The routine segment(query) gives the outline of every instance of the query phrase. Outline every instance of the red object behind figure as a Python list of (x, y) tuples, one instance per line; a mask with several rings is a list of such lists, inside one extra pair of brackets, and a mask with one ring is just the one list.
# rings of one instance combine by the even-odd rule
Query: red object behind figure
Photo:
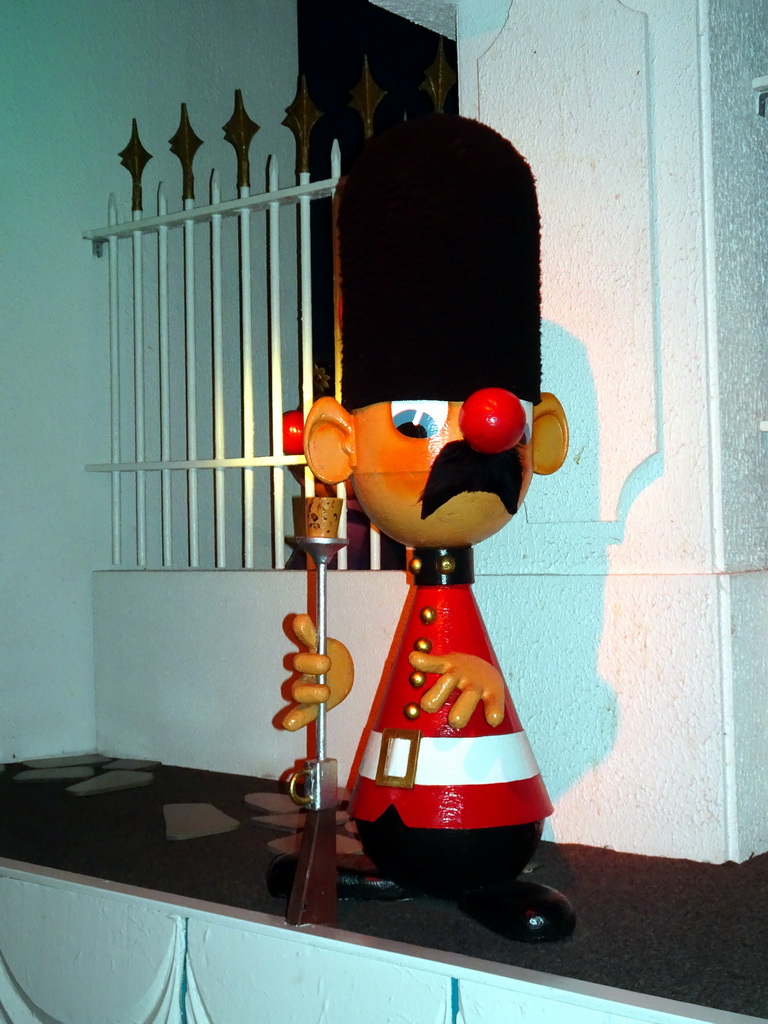
[(463, 404), (459, 414), (459, 427), (465, 439), (474, 450), (486, 454), (500, 453), (511, 449), (519, 442), (524, 433), (526, 422), (525, 411), (519, 399), (512, 393), (505, 389), (493, 387), (477, 390)]
[(284, 454), (289, 455), (303, 455), (304, 417), (302, 411), (297, 409), (285, 412), (283, 415), (283, 436), (282, 441)]

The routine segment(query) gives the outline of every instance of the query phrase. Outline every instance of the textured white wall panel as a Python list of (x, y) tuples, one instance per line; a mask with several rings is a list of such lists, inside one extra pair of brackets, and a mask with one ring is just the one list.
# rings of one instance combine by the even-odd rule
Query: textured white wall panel
[[(304, 944), (297, 935), (251, 934), (234, 929), (190, 921), (188, 937), (188, 974), (212, 1024), (319, 1024), (323, 1021), (353, 1021), (358, 1024), (445, 1024), (449, 1021), (450, 979), (380, 960), (350, 946)], [(196, 1024), (200, 1016), (193, 996), (188, 1003)], [(204, 1016), (198, 1024), (209, 1023)]]
[(178, 994), (182, 978), (184, 950), (179, 920), (139, 902), (111, 901), (58, 887), (41, 886), (14, 878), (0, 876), (0, 1013), (9, 1024), (181, 1024), (181, 1008)]
[(510, 994), (502, 989), (495, 989), (481, 983), (462, 980), (459, 991), (461, 1024), (486, 1024), (490, 1019), (496, 1024), (565, 1024), (566, 1019), (569, 1024), (615, 1024), (615, 1020), (608, 1010), (602, 1012), (594, 1008), (569, 1005), (547, 997), (540, 997), (532, 993), (524, 999), (510, 999)]
[[(263, 1021), (296, 1024), (554, 1024), (681, 1024), (698, 1021), (713, 1024), (758, 1023), (754, 1018), (519, 968), (324, 928), (290, 929), (278, 918), (63, 874), (47, 877), (43, 870), (5, 862), (0, 863), (0, 894), (10, 881), (22, 885), (14, 911), (37, 914), (56, 927), (38, 929), (39, 943), (23, 955), (20, 974), (34, 962), (57, 963), (61, 934), (58, 927), (76, 923), (82, 928), (77, 937), (93, 933), (111, 950), (137, 949), (149, 957), (154, 951), (158, 931), (172, 931), (174, 956), (185, 969), (176, 971), (166, 988), (167, 1007), (148, 1017), (133, 1004), (127, 1011), (119, 1004), (125, 985), (111, 986), (114, 972), (103, 956), (82, 957), (71, 971), (58, 974), (56, 1014), (52, 1016), (22, 1000), (12, 1006), (0, 1002), (0, 1017), (11, 1024), (90, 1024), (90, 1005), (98, 1000), (99, 1024), (176, 1024), (182, 1019), (191, 1024), (259, 1024)], [(131, 960), (122, 960), (128, 982), (141, 985), (144, 979)], [(84, 953), (92, 950), (86, 938)]]

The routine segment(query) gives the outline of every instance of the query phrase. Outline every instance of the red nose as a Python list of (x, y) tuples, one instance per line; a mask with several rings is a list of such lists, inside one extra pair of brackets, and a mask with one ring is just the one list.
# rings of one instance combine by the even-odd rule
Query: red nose
[(459, 426), (464, 438), (475, 451), (487, 454), (499, 453), (512, 449), (520, 440), (526, 427), (526, 413), (520, 401), (513, 393), (501, 388), (485, 388), (475, 392), (463, 403), (459, 415)]
[(283, 436), (282, 441), (284, 454), (289, 455), (299, 455), (303, 454), (304, 419), (302, 411), (298, 409), (284, 412), (283, 417)]

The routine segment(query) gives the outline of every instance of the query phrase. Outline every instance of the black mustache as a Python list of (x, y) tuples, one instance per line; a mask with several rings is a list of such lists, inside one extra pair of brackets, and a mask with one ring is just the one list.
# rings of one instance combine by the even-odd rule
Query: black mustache
[(523, 467), (519, 452), (515, 449), (496, 454), (482, 454), (472, 449), (468, 442), (463, 440), (447, 443), (435, 460), (421, 498), (422, 505), (421, 518), (425, 519), (454, 496), (466, 492), (486, 492), (498, 495), (510, 515), (516, 514), (523, 481)]

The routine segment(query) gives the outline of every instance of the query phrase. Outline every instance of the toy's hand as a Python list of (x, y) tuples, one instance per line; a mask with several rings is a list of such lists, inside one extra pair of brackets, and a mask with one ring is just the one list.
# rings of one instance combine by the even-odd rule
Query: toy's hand
[[(329, 710), (339, 704), (348, 694), (352, 686), (354, 674), (353, 662), (348, 650), (341, 642), (331, 638), (327, 638), (327, 655), (318, 655), (317, 650), (317, 633), (311, 618), (305, 614), (295, 616), (292, 626), (294, 636), (308, 649), (308, 653), (299, 653), (293, 657), (293, 667), (300, 675), (292, 686), (292, 697), (298, 704), (283, 717), (282, 725), (286, 730), (295, 731), (307, 725), (317, 718), (319, 705), (324, 704)], [(327, 685), (318, 684), (315, 677), (326, 674)]]
[(409, 656), (410, 665), (419, 671), (439, 674), (438, 680), (424, 695), (420, 703), (423, 710), (433, 712), (440, 710), (454, 689), (462, 691), (449, 712), (449, 723), (456, 728), (463, 728), (468, 722), (478, 703), (483, 702), (486, 721), (491, 726), (498, 726), (503, 719), (505, 694), (505, 683), (499, 671), (488, 662), (476, 656), (453, 652), (445, 655), (433, 655), (413, 651)]

